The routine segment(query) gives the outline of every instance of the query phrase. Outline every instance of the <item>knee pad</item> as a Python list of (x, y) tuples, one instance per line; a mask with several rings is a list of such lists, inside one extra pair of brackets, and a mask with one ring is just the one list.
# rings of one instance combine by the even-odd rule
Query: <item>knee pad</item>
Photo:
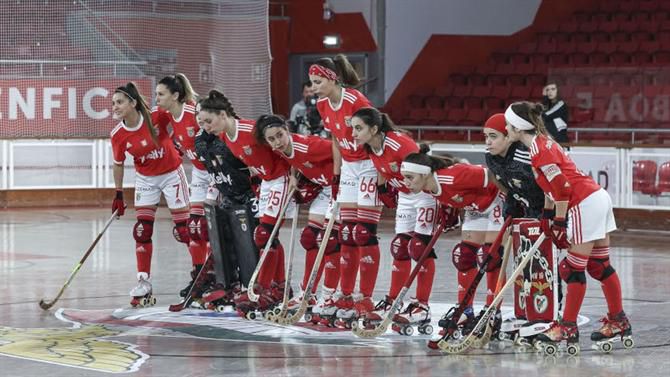
[(204, 240), (208, 240), (208, 231), (207, 224), (205, 216), (193, 214), (191, 214), (189, 220), (189, 235), (191, 240), (197, 241)]
[[(504, 250), (503, 246), (499, 246), (498, 250), (491, 250), (491, 243), (486, 243), (478, 250), (477, 255), (477, 263), (480, 268), (484, 268), (485, 271), (488, 272), (494, 271), (499, 268), (502, 264), (502, 258)], [(484, 265), (488, 254), (492, 255), (485, 267)]]
[(409, 243), (411, 239), (411, 236), (407, 234), (396, 234), (396, 236), (392, 239), (390, 247), (391, 254), (395, 260), (410, 260), (409, 247)]
[(175, 239), (179, 242), (184, 243), (188, 245), (190, 242), (190, 233), (189, 228), (186, 221), (181, 222), (175, 223), (175, 225), (173, 229), (173, 235)]
[(584, 271), (575, 270), (573, 266), (569, 264), (565, 257), (560, 263), (558, 268), (560, 277), (568, 284), (574, 282), (582, 284), (586, 284), (586, 276)]
[(356, 224), (351, 222), (343, 222), (339, 234), (339, 240), (341, 245), (354, 246), (358, 246), (354, 240), (353, 234), (353, 230)]
[(609, 264), (609, 258), (589, 258), (587, 265), (587, 270), (590, 276), (595, 279), (599, 281), (603, 281), (616, 272), (614, 268)]
[(153, 221), (143, 220), (138, 220), (133, 228), (133, 237), (136, 242), (143, 243), (147, 243), (151, 242), (153, 231)]
[(477, 250), (479, 250), (479, 245), (461, 241), (463, 242), (457, 243), (452, 252), (452, 262), (458, 271), (464, 272), (476, 267), (477, 267)]
[(301, 232), (300, 239), (300, 243), (302, 247), (306, 250), (318, 249), (319, 245), (317, 239), (320, 229), (313, 226), (305, 226)]
[[(325, 246), (324, 255), (328, 255), (333, 254), (339, 252), (338, 232), (336, 230), (332, 230)], [(320, 246), (323, 241), (323, 237), (326, 230), (321, 230), (317, 236), (317, 242)]]
[[(420, 259), (426, 247), (430, 242), (432, 235), (419, 234), (415, 234), (410, 241), (408, 247), (410, 257), (417, 262)], [(431, 248), (429, 257), (437, 258), (433, 248), (432, 250)]]
[(377, 229), (377, 224), (365, 223), (357, 223), (353, 228), (353, 237), (354, 241), (357, 246), (363, 246), (378, 245), (378, 240), (376, 235)]
[[(253, 238), (256, 245), (260, 250), (264, 249), (266, 245), (270, 238), (273, 229), (273, 225), (265, 223), (260, 223), (254, 230), (254, 234)], [(277, 239), (273, 240), (273, 244), (277, 241), (275, 240)]]

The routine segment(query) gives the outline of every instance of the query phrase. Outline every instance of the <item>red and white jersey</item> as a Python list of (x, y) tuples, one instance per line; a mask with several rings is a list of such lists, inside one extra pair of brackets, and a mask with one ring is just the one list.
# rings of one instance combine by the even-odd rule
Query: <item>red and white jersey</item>
[(325, 129), (331, 133), (337, 141), (343, 159), (350, 162), (364, 160), (368, 159), (367, 153), (362, 145), (357, 145), (352, 135), (352, 127), (350, 121), (351, 116), (360, 108), (369, 107), (373, 107), (365, 96), (355, 89), (343, 88), (339, 104), (333, 105), (327, 97), (318, 100), (316, 106), (323, 121)]
[(568, 206), (573, 207), (590, 195), (601, 188), (592, 178), (581, 172), (567, 155), (559, 144), (543, 135), (539, 135), (534, 138), (530, 147), (530, 152), (532, 168), (536, 181), (542, 190), (553, 199), (556, 194), (553, 190), (550, 181), (559, 174), (563, 174), (571, 187), (571, 193)]
[(308, 136), (297, 134), (291, 134), (292, 155), (288, 156), (281, 152), (276, 152), (294, 168), (311, 181), (322, 186), (331, 186), (333, 177), (333, 165), (332, 142), (331, 140), (312, 135)]
[(235, 120), (235, 135), (231, 138), (224, 132), (220, 136), (235, 156), (248, 166), (252, 175), (258, 175), (262, 180), (269, 181), (288, 174), (289, 170), (289, 165), (287, 161), (278, 157), (268, 145), (259, 144), (255, 137), (255, 120)]
[(203, 163), (199, 160), (195, 150), (195, 137), (200, 129), (196, 119), (195, 112), (195, 102), (188, 102), (183, 105), (182, 112), (176, 119), (170, 112), (156, 107), (151, 111), (166, 111), (172, 125), (172, 131), (171, 136), (175, 142), (192, 163), (194, 167), (200, 170), (207, 170)]
[(406, 193), (410, 192), (404, 182), (404, 178), (400, 171), (400, 167), (406, 156), (412, 153), (418, 152), (419, 148), (415, 141), (406, 134), (399, 132), (388, 132), (385, 137), (380, 152), (371, 152), (369, 156), (379, 174), (390, 184), (395, 187), (400, 191)]
[(111, 131), (111, 141), (114, 164), (124, 164), (126, 151), (133, 156), (136, 172), (145, 176), (158, 176), (173, 171), (181, 165), (181, 159), (170, 138), (167, 131), (167, 125), (169, 121), (163, 114), (155, 113), (152, 118), (158, 139), (158, 145), (154, 144), (148, 125), (141, 116), (138, 124), (131, 128), (122, 121)]
[(456, 208), (463, 208), (467, 210), (480, 211), (484, 211), (489, 207), (499, 194), (499, 190), (495, 184), (488, 179), (487, 169), (480, 165), (476, 165), (462, 164), (458, 163), (446, 168), (438, 170), (433, 174), (438, 184), (438, 193), (430, 193), (436, 197), (439, 202)]

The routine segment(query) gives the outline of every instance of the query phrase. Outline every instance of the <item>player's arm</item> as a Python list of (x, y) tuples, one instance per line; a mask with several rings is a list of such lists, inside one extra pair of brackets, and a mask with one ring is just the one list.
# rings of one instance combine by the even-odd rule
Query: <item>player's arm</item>
[(509, 191), (507, 187), (505, 187), (502, 183), (498, 181), (494, 173), (489, 169), (487, 169), (488, 180), (496, 185), (500, 191), (504, 193), (505, 195), (510, 196), (508, 192)]
[(331, 135), (332, 141), (332, 145), (333, 167), (333, 171), (335, 175), (339, 176), (341, 172), (342, 159), (341, 154), (338, 147), (338, 143), (337, 140), (334, 135)]

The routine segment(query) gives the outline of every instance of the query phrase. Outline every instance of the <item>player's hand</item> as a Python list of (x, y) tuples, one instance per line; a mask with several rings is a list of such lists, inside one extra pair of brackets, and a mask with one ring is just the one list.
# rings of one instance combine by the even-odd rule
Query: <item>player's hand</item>
[(552, 208), (552, 210), (544, 209), (540, 220), (540, 227), (542, 231), (547, 237), (551, 237), (551, 221), (554, 217), (555, 216), (555, 212)]
[(256, 198), (260, 197), (261, 186), (262, 180), (257, 176), (251, 176), (250, 179), (250, 185), (253, 192)]
[(331, 188), (333, 202), (337, 200), (338, 193), (339, 191), (340, 175), (338, 174), (333, 175), (333, 176)]
[(126, 205), (123, 198), (123, 190), (118, 190), (117, 188), (115, 198), (113, 199), (112, 208), (112, 212), (117, 211), (117, 216), (121, 216), (124, 215), (125, 211)]
[(298, 189), (296, 192), (294, 197), (297, 204), (307, 204), (312, 202), (319, 194), (322, 191), (323, 187), (305, 178), (298, 183)]
[(567, 221), (563, 218), (555, 218), (551, 226), (551, 237), (555, 245), (560, 249), (569, 249), (570, 244), (567, 238)]
[(509, 217), (516, 218), (523, 218), (525, 213), (524, 209), (519, 202), (515, 200), (511, 203), (506, 201), (503, 205), (503, 217), (505, 218)]
[(397, 207), (398, 203), (398, 190), (394, 187), (386, 183), (385, 184), (377, 185), (377, 191), (379, 200), (388, 208), (393, 209)]
[(460, 211), (457, 209), (450, 206), (441, 206), (438, 211), (438, 222), (444, 225), (444, 231), (450, 231), (458, 228), (461, 226)]

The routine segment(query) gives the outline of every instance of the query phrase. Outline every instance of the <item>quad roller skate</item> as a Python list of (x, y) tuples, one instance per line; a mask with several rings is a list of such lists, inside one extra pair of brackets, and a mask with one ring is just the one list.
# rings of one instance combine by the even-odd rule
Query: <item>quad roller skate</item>
[(393, 319), (392, 330), (402, 335), (410, 336), (413, 335), (415, 325), (417, 328), (419, 333), (425, 335), (431, 335), (433, 332), (433, 327), (431, 324), (431, 318), (430, 307), (425, 303), (413, 300), (402, 313), (394, 315)]
[(522, 348), (523, 350), (527, 350), (531, 348), (537, 350), (541, 350), (541, 343), (537, 338), (538, 335), (543, 333), (551, 327), (553, 322), (539, 321), (533, 321), (527, 322), (520, 326), (514, 334), (513, 341), (515, 346)]
[(560, 350), (559, 346), (562, 341), (566, 341), (566, 346), (565, 348), (568, 355), (572, 356), (576, 356), (580, 353), (579, 338), (579, 331), (576, 322), (554, 321), (548, 330), (542, 333), (537, 335), (536, 339), (540, 342), (539, 347), (545, 356), (554, 356), (558, 354)]
[(335, 327), (336, 318), (336, 314), (339, 309), (336, 304), (336, 301), (340, 299), (340, 295), (332, 290), (324, 290), (321, 299), (313, 310), (313, 315), (312, 322), (316, 321), (316, 323), (329, 327)]
[[(314, 315), (313, 311), (315, 306), (317, 305), (317, 300), (315, 294), (309, 294), (307, 299), (308, 299), (307, 307), (305, 312), (304, 317), (305, 322), (312, 322), (313, 324)], [(302, 294), (295, 296), (288, 302), (287, 307), (287, 311), (289, 315), (292, 315), (298, 311), (302, 303), (304, 292)], [(274, 314), (279, 315), (278, 311)]]
[(428, 347), (432, 349), (438, 349), (438, 343), (450, 330), (451, 332), (448, 338), (457, 340), (463, 337), (463, 332), (465, 327), (470, 325), (471, 322), (475, 321), (475, 315), (472, 307), (466, 307), (460, 317), (456, 322), (452, 321), (452, 316), (458, 307), (456, 306), (450, 309), (438, 322), (440, 329), (438, 333), (433, 335), (433, 336), (428, 343)]
[(225, 311), (225, 306), (234, 306), (234, 298), (236, 294), (240, 290), (239, 283), (227, 290), (222, 284), (215, 284), (208, 290), (202, 294), (202, 305), (207, 309), (219, 312)]
[(278, 301), (274, 298), (270, 289), (264, 289), (258, 286), (255, 290), (259, 295), (258, 301), (254, 302), (250, 300), (246, 291), (241, 294), (234, 300), (235, 308), (239, 315), (248, 320), (254, 320), (263, 318), (265, 314), (270, 312)]
[(618, 314), (610, 317), (609, 315), (599, 320), (604, 323), (601, 328), (591, 334), (591, 340), (595, 342), (592, 347), (594, 349), (607, 354), (613, 351), (615, 341), (620, 341), (625, 349), (630, 349), (634, 347), (634, 341), (632, 337), (632, 328), (624, 312), (623, 311)]
[[(503, 341), (507, 340), (507, 335), (501, 331), (502, 319), (502, 312), (498, 309), (494, 315), (490, 319), (490, 325), (492, 328), (491, 339), (498, 341)], [(463, 333), (467, 334), (471, 332), (487, 310), (487, 307), (485, 306), (476, 317), (474, 321), (469, 321), (464, 328)]]
[(144, 272), (140, 272), (138, 275), (138, 285), (132, 289), (131, 288), (130, 295), (132, 298), (130, 303), (132, 307), (145, 307), (152, 306), (156, 304), (156, 298), (152, 294), (152, 286), (148, 278), (148, 274)]
[(390, 296), (386, 295), (384, 299), (380, 300), (375, 306), (373, 310), (367, 314), (363, 321), (363, 329), (372, 329), (376, 327), (383, 320), (393, 304), (393, 300)]
[(351, 329), (354, 321), (358, 321), (360, 319), (365, 319), (366, 315), (367, 315), (374, 310), (374, 304), (372, 301), (371, 297), (365, 297), (358, 301), (354, 302), (350, 296), (351, 304), (347, 302), (342, 303), (345, 305), (351, 305), (351, 308), (341, 308), (336, 312), (337, 319), (335, 323), (337, 327), (348, 329)]

